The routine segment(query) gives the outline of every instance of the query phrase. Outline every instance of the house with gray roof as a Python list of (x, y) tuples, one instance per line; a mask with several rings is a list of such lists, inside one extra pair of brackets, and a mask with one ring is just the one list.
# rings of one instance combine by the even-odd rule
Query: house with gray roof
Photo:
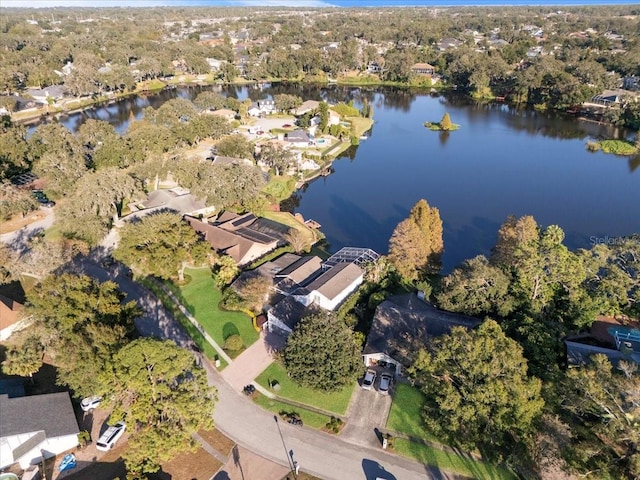
[(36, 464), (77, 446), (79, 429), (68, 392), (12, 398), (7, 395), (0, 395), (0, 469), (19, 462), (21, 468), (25, 469), (32, 464)]
[(460, 326), (471, 330), (482, 322), (478, 319), (450, 312), (443, 311), (424, 301), (414, 294), (404, 294), (391, 297), (377, 306), (372, 325), (363, 352), (363, 359), (366, 367), (382, 364), (394, 369), (397, 376), (412, 363), (414, 354), (421, 348), (425, 348), (433, 339), (449, 333), (453, 327)]
[(267, 310), (267, 321), (264, 328), (270, 332), (279, 334), (285, 337), (289, 335), (300, 320), (305, 317), (319, 311), (314, 305), (305, 306), (289, 295)]
[(320, 102), (313, 100), (306, 100), (298, 107), (294, 111), (294, 116), (301, 116), (307, 113), (312, 112), (318, 109)]
[(311, 139), (306, 131), (299, 129), (286, 133), (283, 140), (292, 146), (301, 148), (308, 147), (311, 141)]
[(274, 287), (276, 291), (285, 295), (289, 295), (298, 289), (307, 285), (317, 277), (322, 274), (322, 260), (316, 256), (304, 256), (277, 273), (274, 278), (275, 283)]
[(309, 305), (313, 303), (326, 310), (333, 311), (353, 292), (362, 284), (364, 277), (364, 271), (354, 263), (340, 263), (326, 270), (305, 287), (293, 292), (294, 298), (305, 306)]

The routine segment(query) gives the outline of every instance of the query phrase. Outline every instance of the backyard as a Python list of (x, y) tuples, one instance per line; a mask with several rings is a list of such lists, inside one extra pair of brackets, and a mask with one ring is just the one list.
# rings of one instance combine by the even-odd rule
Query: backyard
[[(334, 413), (342, 416), (346, 411), (356, 383), (354, 382), (340, 390), (335, 392), (330, 392), (315, 390), (311, 388), (300, 386), (290, 379), (284, 367), (281, 362), (274, 362), (256, 378), (256, 382), (268, 389), (280, 397), (321, 409), (325, 411)], [(279, 389), (275, 391), (269, 388), (270, 382), (277, 381), (279, 384)]]

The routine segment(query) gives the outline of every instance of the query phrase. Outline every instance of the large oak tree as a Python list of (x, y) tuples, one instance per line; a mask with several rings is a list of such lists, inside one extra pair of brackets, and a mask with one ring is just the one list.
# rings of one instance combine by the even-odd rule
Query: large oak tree
[(282, 356), (286, 370), (293, 380), (301, 384), (315, 389), (332, 391), (340, 388), (355, 380), (363, 368), (361, 358), (360, 350), (352, 330), (343, 322), (335, 316), (318, 313), (303, 318), (295, 327), (293, 331), (289, 336)]

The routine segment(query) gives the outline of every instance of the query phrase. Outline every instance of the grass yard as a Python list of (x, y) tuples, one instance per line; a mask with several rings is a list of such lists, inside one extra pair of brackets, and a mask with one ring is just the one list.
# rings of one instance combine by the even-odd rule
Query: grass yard
[(298, 221), (290, 212), (265, 212), (263, 217), (278, 222), (298, 230), (303, 234), (305, 241), (309, 244), (315, 243), (318, 238), (316, 232), (311, 228)]
[(221, 346), (225, 343), (225, 332), (238, 332), (247, 347), (252, 344), (259, 338), (259, 334), (253, 327), (251, 319), (243, 313), (220, 310), (218, 306), (222, 296), (221, 291), (214, 285), (210, 270), (206, 268), (201, 269), (188, 269), (184, 272), (192, 279), (185, 286), (178, 286), (180, 297), (184, 305), (203, 327), (210, 336)]
[(355, 131), (355, 136), (359, 137), (369, 130), (370, 130), (373, 124), (373, 120), (369, 118), (357, 117), (346, 117), (345, 121), (351, 122), (352, 125)]
[(320, 429), (324, 427), (330, 420), (331, 417), (291, 405), (275, 400), (269, 398), (260, 394), (258, 392), (254, 398), (254, 402), (263, 408), (276, 414), (282, 411), (292, 412), (293, 411), (297, 412), (305, 425), (313, 428)]
[[(157, 286), (152, 280), (144, 279), (137, 280), (143, 285), (151, 291), (162, 303), (165, 308), (172, 313), (174, 317), (182, 326), (194, 342), (202, 351), (209, 360), (214, 360), (218, 355), (215, 349), (208, 343), (204, 337), (198, 330), (186, 317), (164, 291)], [(219, 370), (221, 370), (227, 365), (224, 359), (220, 358), (220, 366)]]
[(200, 430), (198, 433), (206, 442), (224, 456), (228, 456), (231, 452), (236, 443), (232, 441), (215, 428), (211, 430)]
[(387, 420), (386, 428), (392, 430), (412, 436), (423, 438), (432, 441), (439, 441), (423, 425), (421, 408), (424, 402), (424, 395), (416, 388), (404, 383), (397, 383), (395, 389), (393, 400), (389, 416)]
[(481, 480), (485, 479), (490, 480), (514, 480), (518, 477), (508, 470), (497, 466), (477, 461), (471, 458), (458, 455), (452, 452), (448, 452), (419, 443), (415, 443), (405, 439), (394, 438), (393, 451), (407, 457), (415, 459), (423, 463), (467, 476), (472, 478)]
[(355, 382), (339, 391), (330, 393), (316, 390), (298, 385), (292, 380), (288, 376), (284, 367), (281, 363), (276, 361), (272, 363), (269, 367), (256, 378), (256, 381), (265, 388), (269, 388), (269, 382), (276, 380), (280, 383), (280, 389), (273, 392), (281, 397), (295, 401), (331, 412), (341, 415), (345, 413), (355, 386)]
[(290, 197), (295, 190), (296, 179), (289, 176), (273, 176), (268, 183), (261, 191), (272, 197), (275, 201), (279, 202)]

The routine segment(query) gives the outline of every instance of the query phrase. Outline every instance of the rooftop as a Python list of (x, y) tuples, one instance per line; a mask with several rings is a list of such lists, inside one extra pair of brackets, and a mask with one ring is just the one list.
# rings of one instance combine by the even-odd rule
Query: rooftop
[(45, 431), (47, 438), (76, 434), (80, 432), (68, 392), (55, 393), (14, 398), (10, 398), (6, 395), (0, 395), (0, 431), (2, 437), (6, 437), (30, 432)]

